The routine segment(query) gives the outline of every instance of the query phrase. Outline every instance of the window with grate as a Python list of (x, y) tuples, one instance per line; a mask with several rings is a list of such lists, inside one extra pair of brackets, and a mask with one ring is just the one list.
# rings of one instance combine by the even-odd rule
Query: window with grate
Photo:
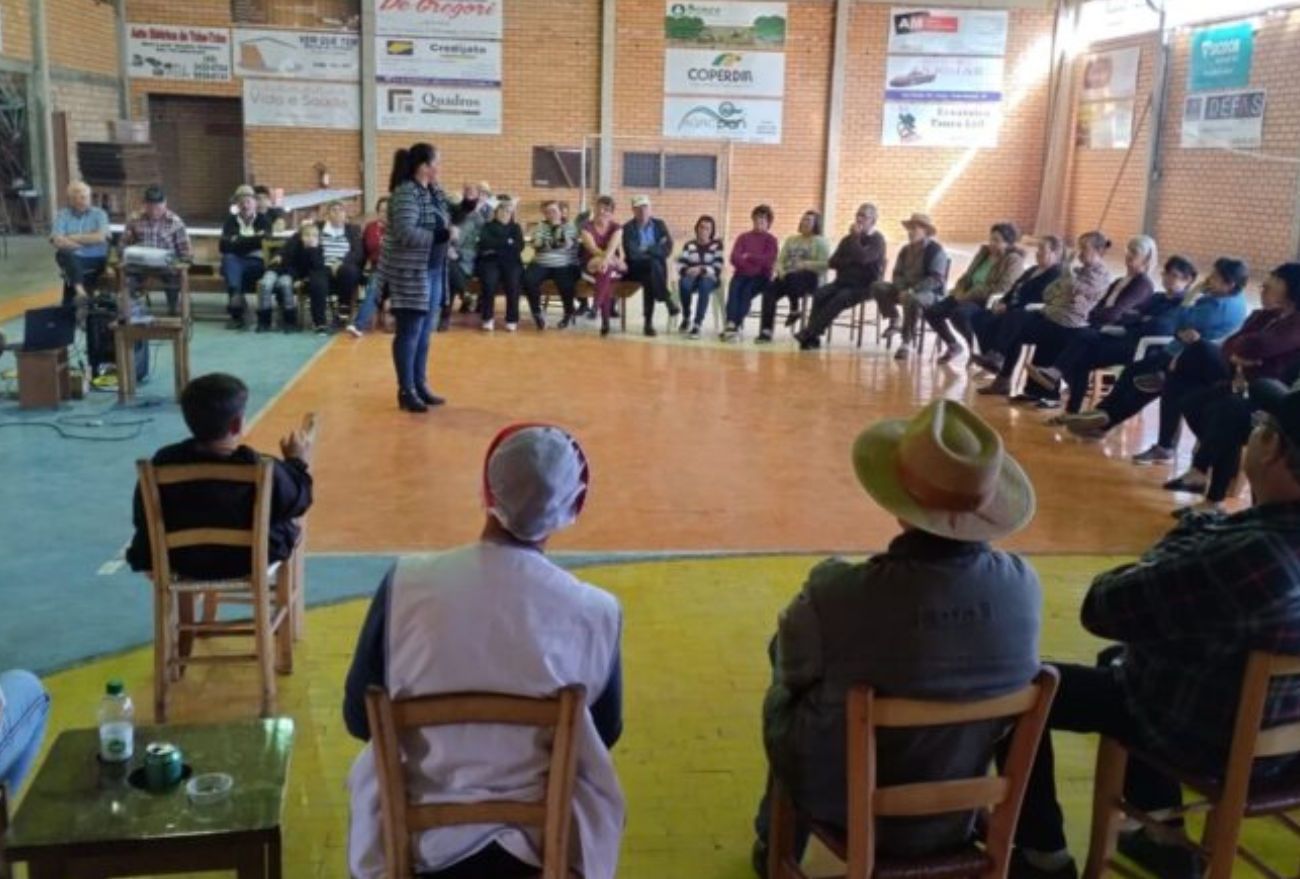
[(664, 159), (664, 189), (685, 189), (716, 190), (718, 181), (717, 157), (713, 155), (667, 154)]
[(657, 189), (661, 187), (661, 154), (656, 152), (624, 152), (623, 157), (623, 186), (627, 188), (652, 189)]
[(593, 154), (591, 150), (587, 150), (587, 160), (585, 166), (585, 182), (581, 148), (545, 146), (533, 146), (532, 151), (532, 185), (537, 188), (577, 189), (590, 187), (593, 176)]

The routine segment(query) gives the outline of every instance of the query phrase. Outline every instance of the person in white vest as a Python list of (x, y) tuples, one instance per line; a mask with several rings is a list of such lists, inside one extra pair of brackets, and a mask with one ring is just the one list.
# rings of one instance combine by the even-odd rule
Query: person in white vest
[[(547, 538), (577, 520), (587, 493), (590, 472), (582, 448), (570, 434), (552, 425), (517, 425), (501, 432), (487, 450), (483, 482), (486, 522), (478, 542), (446, 552), (402, 557), (386, 575), (371, 604), (346, 682), (344, 717), (349, 733), (365, 742), (371, 737), (364, 705), (366, 687), (382, 684), (393, 698), (472, 691), (542, 697), (573, 684), (585, 685), (589, 709), (579, 721), (577, 777), (573, 806), (573, 867), (587, 879), (614, 879), (624, 818), (624, 801), (608, 750), (621, 735), (620, 607), (613, 595), (577, 579), (544, 556)], [(467, 802), (488, 799), (542, 799), (550, 750), (533, 729), (476, 725), (425, 730), (406, 744), (409, 795), (421, 802)], [(540, 829), (498, 825), (437, 828), (417, 839), (414, 855), (421, 876), (497, 879), (535, 874), (541, 863)], [(348, 781), (351, 794), (350, 867), (355, 879), (377, 879), (385, 875), (378, 784), (371, 746), (365, 746), (353, 764)]]

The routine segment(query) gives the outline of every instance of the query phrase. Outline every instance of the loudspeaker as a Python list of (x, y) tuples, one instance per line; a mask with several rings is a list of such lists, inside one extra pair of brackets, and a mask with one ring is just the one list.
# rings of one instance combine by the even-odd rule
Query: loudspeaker
[[(87, 356), (91, 375), (97, 377), (116, 367), (116, 354), (113, 327), (117, 319), (117, 310), (115, 298), (111, 296), (101, 296), (94, 299), (87, 310), (85, 327)], [(135, 343), (134, 356), (138, 383), (144, 383), (149, 373), (149, 350), (147, 342), (141, 340)], [(143, 304), (136, 303), (134, 309), (144, 310)]]

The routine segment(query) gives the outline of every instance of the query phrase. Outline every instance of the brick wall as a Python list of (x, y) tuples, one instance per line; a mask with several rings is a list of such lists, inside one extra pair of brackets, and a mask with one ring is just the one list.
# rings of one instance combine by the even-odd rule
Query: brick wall
[(67, 113), (68, 122), (68, 166), (72, 179), (80, 179), (77, 161), (77, 143), (81, 141), (93, 142), (109, 140), (109, 121), (119, 118), (118, 105), (118, 90), (113, 87), (76, 82), (55, 80), (51, 85), (53, 109), (57, 112)]
[(31, 46), (31, 28), (29, 3), (24, 0), (0, 0), (0, 18), (3, 26), (2, 41), (0, 45), (0, 57), (17, 60), (30, 61), (32, 57)]
[(1296, 257), (1293, 227), (1297, 209), (1300, 168), (1300, 92), (1296, 78), (1296, 32), (1300, 25), (1300, 10), (1292, 10), (1284, 17), (1260, 17), (1261, 28), (1256, 32), (1250, 86), (1267, 90), (1262, 149), (1235, 153), (1213, 149), (1181, 149), (1181, 126), (1188, 79), (1190, 32), (1175, 37), (1169, 77), (1167, 113), (1164, 128), (1163, 172), (1157, 193), (1159, 213), (1155, 232), (1163, 252), (1186, 253), (1205, 271), (1216, 256), (1235, 255), (1248, 261), (1255, 275)]
[[(1091, 51), (1102, 51), (1140, 45), (1141, 53), (1133, 115), (1133, 149), (1092, 149), (1086, 145), (1076, 145), (1072, 159), (1067, 235), (1073, 238), (1085, 232), (1100, 228), (1118, 246), (1140, 232), (1146, 195), (1147, 164), (1154, 117), (1148, 113), (1142, 120), (1153, 89), (1156, 59), (1159, 49), (1158, 39), (1153, 36), (1095, 45)], [(1076, 65), (1075, 102), (1076, 116), (1086, 63), (1083, 59)]]
[[(118, 74), (118, 57), (114, 8), (112, 3), (99, 3), (92, 0), (43, 0), (46, 8), (47, 37), (52, 66), (97, 73), (116, 78)], [(25, 5), (24, 0), (6, 0), (4, 6)], [(7, 44), (9, 35), (7, 29), (4, 36)]]

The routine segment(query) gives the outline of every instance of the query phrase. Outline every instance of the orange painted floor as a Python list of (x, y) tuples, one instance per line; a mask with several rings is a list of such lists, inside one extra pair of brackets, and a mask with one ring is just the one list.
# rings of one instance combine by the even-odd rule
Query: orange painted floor
[(1128, 553), (1139, 551), (1170, 526), (1175, 497), (1160, 490), (1165, 468), (1133, 468), (1126, 457), (1144, 447), (1154, 426), (1139, 422), (1102, 444), (1085, 444), (1041, 424), (1042, 415), (977, 395), (965, 369), (939, 367), (930, 360), (900, 366), (878, 348), (800, 354), (783, 337), (772, 347), (616, 336), (603, 340), (589, 332), (489, 333), (459, 327), (436, 337), (431, 360), (432, 385), (451, 405), (419, 417), (397, 410), (388, 336), (338, 337), (315, 364), (257, 423), (252, 442), (267, 449), (310, 408), (322, 412), (323, 428), (316, 461), (319, 491), (313, 518), (313, 552), (373, 552), (445, 547), (471, 539), (482, 524), (477, 489), (484, 449), (499, 429), (518, 420), (550, 420), (566, 426), (582, 440), (593, 465), (594, 487), (582, 522), (557, 538), (555, 548), (596, 551), (803, 551), (880, 549), (897, 526), (868, 502), (854, 480), (846, 455), (856, 432), (879, 418), (903, 416), (938, 394), (967, 400), (1002, 430), (1014, 455), (1027, 467), (1038, 489), (1040, 507), (1033, 524), (1008, 546), (1033, 552)]

